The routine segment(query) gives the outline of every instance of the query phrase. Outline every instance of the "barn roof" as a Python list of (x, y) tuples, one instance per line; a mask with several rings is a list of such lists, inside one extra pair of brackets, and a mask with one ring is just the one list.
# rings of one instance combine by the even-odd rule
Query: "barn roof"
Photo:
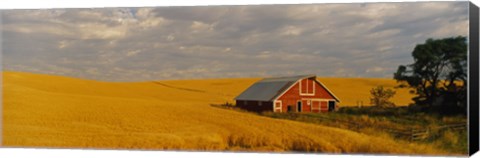
[[(300, 79), (310, 78), (314, 78), (315, 80), (316, 76), (314, 75), (303, 75), (299, 76), (284, 77), (272, 78), (266, 78), (259, 81), (255, 83), (234, 99), (239, 100), (245, 100), (266, 101), (271, 101), (278, 97), (280, 95), (285, 91), (287, 90)], [(318, 81), (316, 82), (320, 83), (337, 101), (339, 101), (325, 86)]]

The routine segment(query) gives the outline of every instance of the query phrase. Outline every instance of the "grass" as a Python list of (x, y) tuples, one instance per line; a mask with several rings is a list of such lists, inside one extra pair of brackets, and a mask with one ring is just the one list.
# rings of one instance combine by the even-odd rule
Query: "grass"
[(347, 153), (406, 154), (415, 154), (442, 155), (451, 153), (431, 145), (403, 142), (399, 142), (390, 138), (369, 135), (349, 130), (295, 121), (277, 119), (259, 116), (255, 114), (212, 107), (210, 104), (220, 104), (230, 100), (259, 79), (222, 79), (162, 81), (119, 83), (103, 82), (47, 75), (17, 72), (3, 72), (3, 145), (13, 147), (91, 148), (112, 149), (192, 150), (225, 151), (258, 151)]
[(408, 107), (387, 108), (369, 107), (358, 108), (354, 107), (345, 107), (334, 113), (279, 113), (265, 112), (260, 115), (274, 118), (290, 120), (347, 129), (349, 129), (370, 135), (407, 142), (411, 141), (411, 134), (412, 130), (424, 130), (429, 129), (429, 133), (422, 139), (416, 140), (414, 142), (433, 146), (457, 154), (465, 154), (468, 152), (467, 137), (467, 132), (466, 128), (456, 129), (446, 128), (445, 125), (462, 123), (466, 123), (466, 116), (461, 115), (455, 116), (441, 116), (437, 114), (430, 114), (418, 112), (414, 112)]

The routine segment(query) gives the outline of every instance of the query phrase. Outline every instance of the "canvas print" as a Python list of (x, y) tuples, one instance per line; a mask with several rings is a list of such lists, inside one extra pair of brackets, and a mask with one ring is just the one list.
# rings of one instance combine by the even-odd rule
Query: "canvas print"
[(191, 151), (295, 153), (391, 154), (400, 155), (466, 155), (468, 151), (467, 118), (468, 27), (469, 23), (468, 2), (407, 2), (403, 3), (367, 3), (268, 5), (155, 7), (116, 8), (1, 10), (2, 67), (2, 146), (9, 147)]

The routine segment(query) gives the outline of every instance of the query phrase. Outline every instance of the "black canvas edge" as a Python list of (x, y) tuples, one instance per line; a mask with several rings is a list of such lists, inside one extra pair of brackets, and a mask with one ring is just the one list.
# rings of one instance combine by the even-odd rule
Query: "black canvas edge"
[(479, 138), (479, 8), (474, 4), (470, 1), (469, 10), (469, 57), (469, 69), (468, 86), (469, 93), (468, 98), (469, 98), (468, 115), (468, 124), (469, 154), (470, 156), (477, 152), (478, 152), (480, 139)]

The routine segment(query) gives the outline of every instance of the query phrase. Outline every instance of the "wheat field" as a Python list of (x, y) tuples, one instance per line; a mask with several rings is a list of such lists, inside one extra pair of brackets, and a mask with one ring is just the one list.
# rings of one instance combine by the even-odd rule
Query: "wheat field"
[(412, 90), (414, 89), (406, 88), (394, 88), (399, 84), (394, 79), (376, 78), (316, 78), (321, 82), (337, 96), (341, 101), (340, 105), (347, 106), (356, 106), (358, 102), (362, 102), (365, 107), (370, 105), (370, 90), (377, 86), (382, 86), (389, 89), (395, 90), (396, 92), (395, 96), (390, 100), (398, 106), (405, 106), (409, 104), (413, 103), (412, 98), (415, 96), (408, 91)]
[[(138, 82), (104, 82), (49, 75), (3, 71), (3, 146), (16, 147), (82, 148), (113, 149), (181, 150), (236, 151), (252, 151), (263, 152), (268, 151), (291, 152), (353, 153), (426, 154), (449, 154), (431, 146), (399, 141), (386, 137), (371, 136), (343, 129), (265, 117), (250, 113), (213, 107), (209, 105), (228, 102), (260, 78), (217, 79)], [(395, 82), (387, 79), (344, 79), (320, 78), (343, 102), (350, 103), (349, 99), (365, 94), (363, 89), (366, 89), (367, 99), (369, 87), (381, 80), (390, 85)], [(351, 88), (363, 88), (361, 93), (357, 90)], [(398, 101), (406, 96), (399, 96)]]

